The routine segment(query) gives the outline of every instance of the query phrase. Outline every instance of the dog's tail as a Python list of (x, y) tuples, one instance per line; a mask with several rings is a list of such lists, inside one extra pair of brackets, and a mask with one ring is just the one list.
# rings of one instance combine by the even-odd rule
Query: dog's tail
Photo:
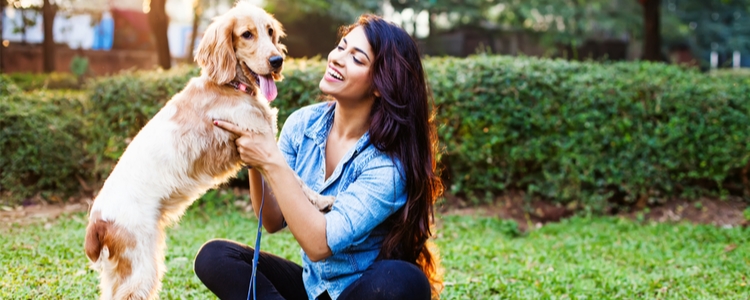
[[(109, 249), (103, 244), (108, 234), (108, 230), (111, 224), (98, 218), (91, 219), (86, 229), (86, 231), (84, 247), (86, 255), (91, 261), (95, 263), (99, 260), (101, 254), (104, 254), (104, 259), (109, 258)], [(103, 247), (105, 251), (102, 253)]]
[[(113, 221), (101, 219), (101, 212), (94, 212), (91, 216), (86, 231), (84, 246), (85, 254), (92, 263), (91, 267), (100, 273), (100, 283), (101, 299), (151, 299), (157, 295), (159, 284), (156, 270), (143, 276), (143, 260), (133, 260), (133, 251), (137, 246), (136, 238), (125, 228)], [(134, 271), (140, 272), (138, 276), (132, 276)]]

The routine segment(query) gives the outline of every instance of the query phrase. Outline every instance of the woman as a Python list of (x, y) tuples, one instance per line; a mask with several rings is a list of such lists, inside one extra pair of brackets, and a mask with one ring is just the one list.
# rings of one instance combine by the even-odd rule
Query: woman
[[(244, 132), (231, 124), (216, 121), (217, 126), (240, 135), (236, 142), (243, 161), (252, 168), (249, 172), (252, 203), (256, 214), (260, 207), (261, 195), (264, 191), (263, 225), (268, 232), (276, 232), (287, 225), (302, 249), (303, 266), (264, 252), (260, 253), (257, 275), (257, 296), (261, 299), (425, 299), (438, 296), (443, 283), (437, 272), (437, 259), (427, 247), (435, 200), (442, 191), (442, 184), (435, 172), (435, 130), (430, 113), (430, 97), (417, 45), (405, 31), (377, 16), (363, 15), (356, 23), (342, 29), (343, 37), (328, 57), (328, 68), (318, 87), (335, 101), (307, 106), (293, 113), (284, 124), (277, 145), (273, 136)], [(230, 241), (214, 240), (205, 244), (196, 256), (195, 272), (205, 285), (221, 299), (246, 299), (252, 268), (253, 248)], [(337, 199), (329, 213), (321, 213), (307, 200), (295, 178), (295, 172), (314, 190)]]

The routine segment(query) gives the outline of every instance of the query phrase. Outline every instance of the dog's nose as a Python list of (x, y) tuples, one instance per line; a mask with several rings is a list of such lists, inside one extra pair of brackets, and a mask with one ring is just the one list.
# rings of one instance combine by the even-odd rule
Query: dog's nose
[(283, 63), (283, 57), (279, 56), (272, 56), (269, 60), (270, 64), (273, 68), (277, 69), (281, 67)]

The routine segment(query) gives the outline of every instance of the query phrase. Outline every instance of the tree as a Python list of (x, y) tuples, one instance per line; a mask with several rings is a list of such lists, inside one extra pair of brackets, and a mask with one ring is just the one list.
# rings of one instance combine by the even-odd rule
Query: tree
[(643, 34), (644, 38), (642, 59), (650, 61), (658, 61), (662, 60), (661, 49), (661, 39), (660, 12), (661, 0), (639, 0), (643, 8)]
[[(53, 3), (49, 0), (42, 0), (42, 7), (36, 6), (31, 6), (25, 7), (21, 10), (22, 18), (22, 24), (18, 25), (16, 29), (25, 35), (26, 27), (35, 25), (37, 13), (41, 11), (43, 24), (43, 42), (42, 46), (43, 54), (43, 71), (47, 73), (55, 71), (55, 58), (54, 25), (54, 21), (59, 11), (63, 11), (69, 13), (75, 13), (78, 0), (57, 0)], [(20, 0), (0, 0), (3, 8), (8, 4), (12, 4), (18, 7), (21, 3)], [(34, 17), (30, 18), (26, 16), (26, 10), (34, 11)]]
[(57, 12), (57, 5), (50, 3), (50, 0), (44, 0), (42, 8), (43, 24), (43, 71), (46, 73), (54, 72), (55, 68), (55, 45), (53, 33), (53, 28), (55, 16)]
[(689, 46), (694, 56), (699, 58), (706, 65), (711, 52), (718, 52), (721, 61), (731, 61), (731, 56), (734, 51), (740, 52), (743, 56), (750, 55), (750, 0), (706, 0), (702, 1), (686, 0), (666, 0), (665, 5), (665, 17), (676, 18), (682, 25), (676, 33), (669, 36), (670, 41), (682, 41)]
[(5, 46), (3, 43), (4, 39), (3, 38), (3, 19), (4, 11), (7, 6), (8, 5), (7, 0), (0, 0), (0, 74), (4, 72), (4, 59), (5, 55), (4, 50)]
[(157, 52), (159, 65), (165, 70), (171, 68), (171, 57), (168, 40), (168, 25), (169, 21), (165, 9), (166, 0), (150, 0), (148, 15), (149, 24), (151, 29), (155, 47)]
[(276, 17), (283, 24), (287, 37), (281, 41), (288, 47), (288, 55), (292, 57), (313, 57), (317, 55), (325, 55), (335, 46), (338, 29), (341, 25), (352, 23), (363, 12), (376, 12), (381, 1), (344, 1), (338, 2), (315, 0), (266, 0), (265, 9)]

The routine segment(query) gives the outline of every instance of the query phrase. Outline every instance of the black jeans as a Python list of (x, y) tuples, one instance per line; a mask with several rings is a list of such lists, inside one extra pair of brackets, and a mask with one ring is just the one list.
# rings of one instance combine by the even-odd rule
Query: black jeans
[[(196, 274), (206, 287), (221, 299), (247, 299), (251, 276), (254, 251), (251, 247), (228, 240), (211, 240), (202, 246), (195, 259), (194, 268)], [(430, 299), (430, 285), (424, 273), (414, 264), (397, 260), (379, 260), (366, 270), (362, 277), (346, 288), (340, 296), (340, 299)], [(295, 263), (280, 257), (260, 251), (256, 282), (257, 291), (256, 295), (258, 299), (308, 299), (302, 279), (302, 267)], [(330, 299), (326, 292), (318, 299)]]

